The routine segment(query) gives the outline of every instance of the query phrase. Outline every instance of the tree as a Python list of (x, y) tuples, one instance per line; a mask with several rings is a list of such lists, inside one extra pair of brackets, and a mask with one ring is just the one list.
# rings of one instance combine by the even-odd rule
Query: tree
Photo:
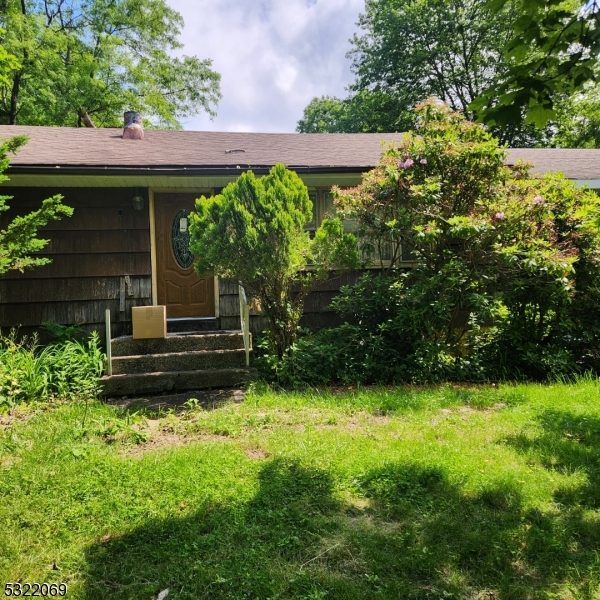
[(354, 132), (352, 127), (348, 127), (346, 122), (347, 112), (347, 102), (338, 98), (326, 96), (313, 98), (305, 108), (303, 114), (303, 118), (298, 121), (296, 131), (300, 133), (343, 133)]
[(554, 100), (555, 116), (551, 126), (556, 129), (552, 139), (552, 145), (565, 148), (600, 148), (600, 94), (596, 85), (590, 83), (581, 91), (566, 100)]
[[(355, 80), (350, 87), (351, 95), (342, 102), (342, 111), (335, 110), (330, 119), (323, 119), (323, 129), (342, 131), (406, 131), (415, 125), (414, 104), (432, 95), (472, 117), (471, 104), (483, 91), (494, 84), (509, 69), (510, 61), (504, 58), (502, 50), (512, 35), (513, 22), (518, 15), (510, 4), (497, 13), (478, 0), (368, 0), (358, 23), (363, 33), (354, 36), (350, 53)], [(513, 119), (511, 124), (495, 131), (503, 142), (515, 146), (537, 144), (539, 136), (533, 127), (524, 127), (521, 119)], [(313, 99), (297, 129), (304, 131), (319, 107), (328, 111), (326, 103)]]
[[(420, 353), (435, 364), (472, 358), (476, 347), (492, 336), (494, 344), (488, 346), (495, 375), (524, 373), (536, 378), (567, 371), (584, 361), (599, 367), (595, 340), (600, 333), (600, 320), (590, 308), (600, 301), (600, 198), (593, 192), (580, 189), (560, 174), (538, 178), (529, 176), (527, 165), (517, 165), (512, 171), (504, 165), (505, 151), (486, 129), (432, 99), (417, 107), (418, 126), (414, 133), (407, 134), (399, 146), (386, 150), (378, 167), (367, 174), (356, 189), (336, 191), (339, 203), (346, 215), (359, 221), (357, 234), (365, 252), (376, 256), (384, 246), (392, 246), (388, 305), (373, 330), (392, 322), (407, 355)], [(362, 316), (364, 302), (373, 302), (373, 289), (367, 289), (366, 294), (347, 297), (345, 307)], [(417, 261), (409, 271), (397, 271), (408, 251)]]
[[(354, 237), (344, 233), (341, 220), (325, 220), (312, 241), (303, 227), (312, 220), (312, 205), (306, 187), (297, 174), (278, 164), (264, 177), (258, 178), (250, 171), (243, 174), (216, 196), (208, 198), (203, 196), (196, 201), (196, 211), (190, 215), (190, 249), (198, 257), (194, 268), (201, 277), (209, 273), (239, 282), (250, 296), (257, 298), (265, 315), (269, 321), (269, 335), (273, 350), (281, 357), (294, 342), (306, 295), (317, 281), (325, 277), (329, 268), (357, 266), (358, 261)], [(313, 262), (315, 270), (305, 270), (309, 261)]]
[(147, 118), (150, 125), (179, 128), (179, 119), (203, 110), (214, 115), (213, 107), (220, 97), (219, 86), (220, 76), (211, 69), (211, 61), (187, 56), (173, 58), (169, 53), (181, 47), (178, 39), (183, 23), (182, 17), (162, 0), (6, 0), (4, 9), (0, 14), (0, 26), (5, 29), (1, 48), (18, 59), (20, 64), (11, 66), (8, 81), (0, 81), (0, 120), (9, 124), (60, 125), (79, 125), (91, 118), (98, 126), (121, 126), (124, 109), (140, 110)]
[[(0, 85), (10, 85), (11, 77), (12, 72), (18, 70), (21, 66), (16, 56), (10, 54), (2, 44), (0, 44)], [(0, 37), (6, 34), (4, 30), (0, 29)]]
[(520, 18), (513, 20), (513, 31), (502, 51), (503, 59), (508, 62), (509, 68), (493, 81), (488, 83), (470, 107), (486, 124), (506, 126), (525, 112), (528, 120), (541, 127), (556, 116), (557, 103), (564, 97), (570, 97), (590, 81), (596, 81), (598, 56), (600, 52), (600, 5), (597, 0), (583, 2), (579, 0), (517, 0), (489, 0), (486, 6), (500, 16), (508, 5), (515, 5)]
[[(64, 216), (72, 216), (73, 209), (62, 204), (62, 196), (56, 195), (43, 201), (39, 209), (26, 215), (15, 217), (4, 229), (0, 230), (0, 275), (10, 270), (18, 270), (22, 271), (50, 263), (50, 259), (33, 255), (45, 247), (49, 240), (37, 238), (39, 228), (44, 226), (51, 220), (58, 220)], [(0, 183), (9, 179), (3, 173), (9, 165), (8, 152), (14, 152), (27, 141), (25, 137), (19, 136), (0, 143)], [(10, 207), (7, 203), (11, 198), (10, 196), (0, 196), (0, 213), (7, 211)]]
[(313, 98), (304, 110), (303, 118), (299, 121), (296, 130), (300, 133), (367, 133), (407, 131), (412, 125), (414, 113), (405, 111), (402, 105), (390, 94), (379, 91), (362, 90), (343, 100), (326, 96), (319, 98)]

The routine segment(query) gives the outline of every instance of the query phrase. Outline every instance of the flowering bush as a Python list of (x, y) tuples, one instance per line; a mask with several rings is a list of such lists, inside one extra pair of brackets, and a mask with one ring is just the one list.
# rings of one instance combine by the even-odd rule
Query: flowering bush
[[(599, 368), (597, 344), (600, 322), (592, 308), (600, 301), (600, 200), (595, 193), (577, 188), (560, 174), (533, 177), (528, 164), (505, 166), (506, 152), (487, 131), (432, 99), (417, 107), (418, 129), (404, 137), (399, 146), (385, 150), (379, 166), (365, 175), (362, 185), (348, 190), (336, 189), (336, 201), (346, 216), (357, 220), (363, 254), (375, 261), (391, 245), (390, 262), (380, 264), (386, 276), (397, 282), (393, 298), (396, 341), (403, 344), (406, 356), (423, 356), (429, 364), (463, 363), (474, 359), (487, 361), (487, 377), (523, 375), (539, 378), (566, 373), (578, 368)], [(353, 324), (365, 323), (364, 314), (359, 320), (354, 309), (362, 300), (347, 292), (335, 306)], [(403, 256), (410, 252), (418, 261), (404, 271)], [(389, 316), (370, 318), (372, 329), (389, 322)]]

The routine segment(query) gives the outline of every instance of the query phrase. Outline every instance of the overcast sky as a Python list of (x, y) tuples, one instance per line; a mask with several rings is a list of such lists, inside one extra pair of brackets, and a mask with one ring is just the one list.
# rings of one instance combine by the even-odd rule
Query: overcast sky
[(212, 59), (214, 69), (222, 75), (221, 88), (223, 96), (213, 122), (207, 115), (199, 115), (184, 122), (184, 129), (224, 131), (293, 132), (306, 104), (314, 97), (323, 95), (346, 96), (345, 88), (353, 79), (346, 53), (350, 48), (349, 39), (357, 29), (356, 24), (359, 14), (364, 9), (364, 0), (168, 0), (168, 4), (182, 14), (186, 24), (181, 38), (185, 54)]

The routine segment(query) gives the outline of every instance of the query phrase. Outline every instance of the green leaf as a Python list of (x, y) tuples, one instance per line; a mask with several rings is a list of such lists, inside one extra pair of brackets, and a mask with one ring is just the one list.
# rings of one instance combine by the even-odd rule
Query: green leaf
[(527, 113), (527, 121), (535, 123), (536, 126), (541, 127), (548, 121), (552, 119), (556, 115), (556, 111), (554, 109), (545, 107), (541, 104), (535, 104), (534, 106), (530, 107)]

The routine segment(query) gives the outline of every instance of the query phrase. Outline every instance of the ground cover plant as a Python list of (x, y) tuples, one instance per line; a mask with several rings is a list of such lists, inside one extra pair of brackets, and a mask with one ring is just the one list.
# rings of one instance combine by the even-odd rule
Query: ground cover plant
[(242, 403), (227, 402), (210, 406), (190, 400), (183, 411), (146, 414), (98, 403), (66, 402), (21, 405), (0, 415), (0, 582), (25, 581), (66, 582), (70, 599), (150, 600), (169, 588), (168, 599), (362, 599), (366, 598), (591, 599), (600, 598), (600, 478), (600, 384), (590, 378), (574, 384), (456, 387), (354, 389), (277, 393), (266, 388), (252, 390)]

